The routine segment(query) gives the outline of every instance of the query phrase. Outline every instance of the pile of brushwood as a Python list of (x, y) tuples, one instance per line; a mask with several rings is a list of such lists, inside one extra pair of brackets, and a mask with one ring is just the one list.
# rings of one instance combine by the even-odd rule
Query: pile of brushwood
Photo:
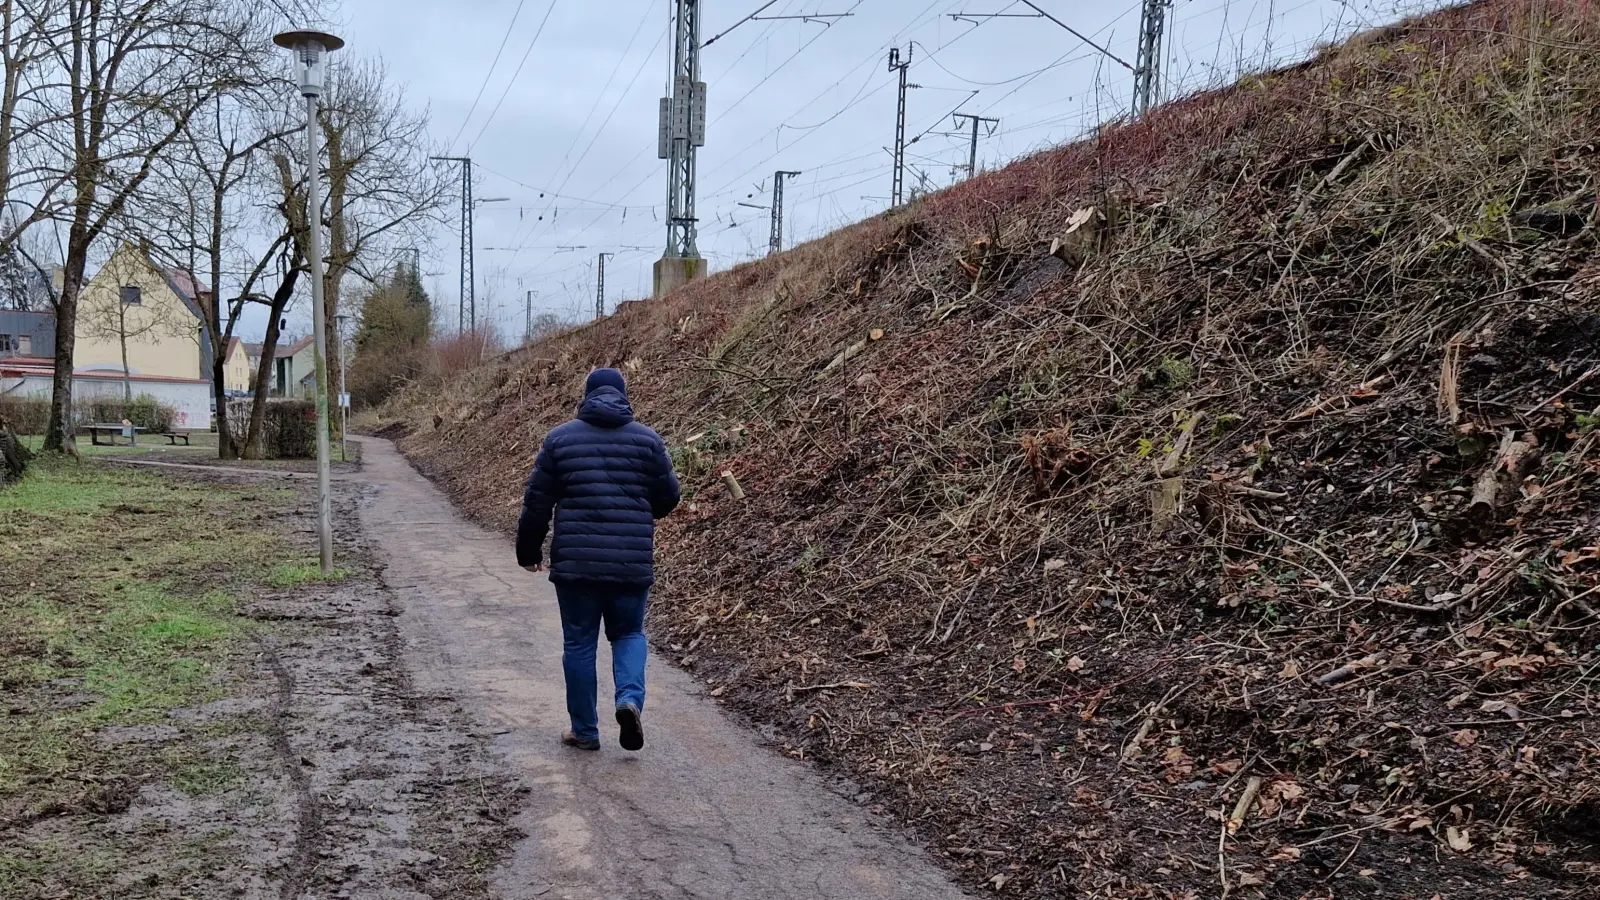
[(782, 749), (850, 780), (860, 801), (913, 828), (972, 887), (1029, 897), (1409, 897), (1593, 896), (1600, 873), (1600, 335), (1600, 20), (1593, 5), (1569, 0), (1487, 0), (1360, 36), (1307, 63), (1170, 105), (761, 262), (744, 265), (447, 381), (415, 387), (388, 410), (411, 431), (403, 448), (480, 520), (511, 528), (526, 471), (545, 431), (569, 415), (590, 366), (622, 366), (642, 418), (665, 433), (691, 499), (664, 528), (653, 632), (660, 650), (732, 707), (773, 728)]

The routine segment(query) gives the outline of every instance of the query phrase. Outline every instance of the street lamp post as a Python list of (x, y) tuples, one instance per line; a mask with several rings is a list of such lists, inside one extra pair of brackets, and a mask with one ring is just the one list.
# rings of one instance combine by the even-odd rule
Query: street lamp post
[(293, 52), (295, 72), (305, 104), (308, 250), (313, 302), (313, 349), (316, 389), (319, 532), (321, 571), (326, 574), (333, 571), (333, 539), (331, 519), (331, 483), (329, 453), (329, 416), (327, 392), (326, 347), (327, 327), (324, 297), (320, 186), (320, 146), (317, 115), (320, 97), (326, 85), (326, 55), (345, 46), (343, 40), (331, 34), (303, 30), (280, 33), (274, 37), (274, 43)]

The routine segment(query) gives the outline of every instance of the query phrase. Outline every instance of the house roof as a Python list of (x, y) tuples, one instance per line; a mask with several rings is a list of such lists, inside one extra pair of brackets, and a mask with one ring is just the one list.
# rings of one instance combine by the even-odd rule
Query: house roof
[(227, 350), (224, 358), (227, 359), (231, 358), (235, 352), (241, 345), (241, 340), (236, 337), (228, 338)]
[(246, 354), (252, 358), (259, 359), (262, 353), (263, 347), (263, 343), (247, 343), (244, 345)]
[(48, 373), (53, 372), (53, 360), (49, 358), (26, 356), (10, 356), (0, 360), (0, 375), (11, 377), (20, 377), (21, 371), (42, 368)]
[(275, 358), (282, 358), (291, 357), (297, 354), (311, 344), (313, 338), (309, 335), (295, 342), (287, 347), (280, 345), (276, 348), (275, 354)]
[[(208, 380), (169, 376), (147, 375), (135, 374), (127, 377), (130, 382), (180, 383), (185, 384), (209, 384)], [(85, 378), (99, 380), (112, 380), (121, 381), (125, 378), (121, 371), (74, 371), (73, 378), (78, 379)]]
[[(34, 357), (11, 357), (0, 362), (0, 376), (10, 377), (51, 376), (54, 372), (54, 360)], [(126, 377), (130, 382), (196, 384), (210, 384), (204, 379), (195, 379), (178, 377), (134, 374)], [(120, 370), (78, 370), (73, 373), (73, 379), (107, 380), (122, 381), (125, 376)]]
[(41, 311), (4, 308), (0, 310), (0, 316), (12, 322), (33, 322), (39, 324), (54, 323), (55, 313), (50, 311)]
[(172, 268), (162, 271), (173, 290), (178, 293), (187, 300), (192, 301), (198, 297), (199, 293), (192, 274), (176, 268)]

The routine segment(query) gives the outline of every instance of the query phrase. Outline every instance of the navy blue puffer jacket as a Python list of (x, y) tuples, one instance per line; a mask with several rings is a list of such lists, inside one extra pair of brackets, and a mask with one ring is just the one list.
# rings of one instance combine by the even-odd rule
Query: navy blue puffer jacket
[(654, 582), (653, 547), (655, 521), (670, 514), (680, 501), (680, 488), (662, 439), (651, 429), (635, 421), (619, 372), (601, 369), (589, 377), (591, 387), (574, 420), (557, 427), (546, 437), (527, 483), (516, 543), (518, 565), (529, 566), (543, 563), (542, 547), (554, 513), (554, 533), (549, 560), (550, 580), (557, 582), (599, 582), (647, 587)]

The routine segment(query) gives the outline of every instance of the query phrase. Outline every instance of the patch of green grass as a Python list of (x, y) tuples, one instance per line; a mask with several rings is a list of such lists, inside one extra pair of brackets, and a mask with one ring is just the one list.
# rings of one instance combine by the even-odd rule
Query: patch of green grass
[(1161, 361), (1158, 371), (1162, 380), (1171, 388), (1181, 388), (1193, 382), (1196, 376), (1196, 370), (1194, 365), (1190, 360), (1173, 357), (1166, 357)]
[(291, 589), (319, 583), (340, 583), (349, 575), (347, 570), (337, 568), (327, 573), (322, 572), (319, 561), (306, 563), (282, 564), (275, 565), (265, 579), (269, 586), (282, 589)]
[(120, 582), (123, 603), (102, 617), (102, 634), (116, 635), (114, 643), (98, 640), (99, 634), (78, 642), (72, 652), (83, 668), (84, 685), (103, 697), (88, 713), (95, 721), (124, 722), (161, 718), (167, 710), (217, 699), (221, 692), (212, 675), (215, 664), (229, 643), (247, 631), (251, 624), (234, 613), (232, 599), (220, 593), (191, 598), (176, 597), (161, 584)]
[[(25, 852), (0, 852), (0, 897), (31, 896), (86, 896), (109, 883), (122, 866), (119, 858), (106, 850), (91, 849), (76, 845), (68, 847), (56, 842), (44, 842), (28, 846)], [(72, 888), (71, 892), (59, 893), (63, 888)]]
[(173, 787), (184, 794), (194, 797), (209, 797), (221, 794), (243, 782), (245, 773), (237, 761), (220, 754), (197, 754), (184, 747), (170, 748), (162, 755), (170, 773), (169, 779)]

